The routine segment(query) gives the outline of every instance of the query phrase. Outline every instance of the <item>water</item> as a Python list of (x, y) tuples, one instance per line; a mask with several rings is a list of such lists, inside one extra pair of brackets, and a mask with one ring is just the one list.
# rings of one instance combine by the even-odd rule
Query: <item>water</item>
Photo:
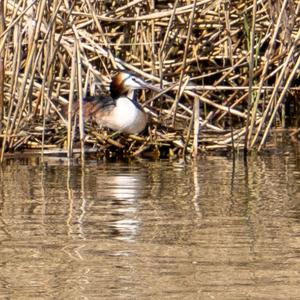
[(84, 169), (79, 166), (68, 167), (56, 161), (50, 161), (44, 168), (33, 159), (7, 162), (0, 170), (0, 299), (300, 299), (300, 145), (292, 145), (281, 153), (260, 157), (250, 157), (247, 166), (239, 157), (234, 164), (231, 159), (224, 157), (204, 157), (195, 162), (186, 163), (175, 161), (134, 161), (127, 163), (88, 162)]

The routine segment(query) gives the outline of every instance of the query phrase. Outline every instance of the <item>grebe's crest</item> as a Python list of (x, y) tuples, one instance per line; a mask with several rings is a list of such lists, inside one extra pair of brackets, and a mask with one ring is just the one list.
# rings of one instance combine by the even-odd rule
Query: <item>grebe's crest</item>
[(142, 89), (147, 87), (147, 84), (142, 80), (131, 73), (123, 71), (120, 71), (113, 77), (110, 86), (110, 92), (111, 96), (115, 99), (121, 96), (125, 95), (129, 92), (133, 90)]

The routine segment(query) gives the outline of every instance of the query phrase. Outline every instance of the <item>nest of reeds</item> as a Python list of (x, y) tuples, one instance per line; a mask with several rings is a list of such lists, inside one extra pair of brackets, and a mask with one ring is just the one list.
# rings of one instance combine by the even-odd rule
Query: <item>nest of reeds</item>
[[(299, 109), (300, 21), (300, 3), (292, 0), (276, 1), (196, 1), (176, 0), (171, 3), (167, 1), (61, 1), (14, 1), (9, 0), (0, 2), (0, 102), (2, 157), (6, 151), (29, 149), (54, 152), (65, 147), (70, 156), (78, 140), (82, 151), (95, 149), (104, 155), (141, 155), (164, 156), (194, 154), (209, 150), (263, 149), (272, 128), (294, 126), (293, 136), (299, 134)], [(113, 71), (118, 69), (129, 70), (160, 88), (160, 94), (149, 91), (140, 93), (139, 100), (151, 117), (149, 127), (143, 135), (131, 136), (100, 130), (93, 124), (79, 124), (79, 130), (70, 122), (64, 122), (60, 112), (72, 97), (82, 98), (88, 90), (95, 94), (106, 90)]]

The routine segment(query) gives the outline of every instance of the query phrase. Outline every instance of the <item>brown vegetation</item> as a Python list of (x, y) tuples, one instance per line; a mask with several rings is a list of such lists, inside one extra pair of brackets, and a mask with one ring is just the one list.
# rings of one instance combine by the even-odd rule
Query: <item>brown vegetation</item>
[[(197, 1), (181, 0), (169, 1), (99, 1), (25, 0), (15, 1), (0, 1), (0, 103), (2, 159), (5, 151), (32, 148), (54, 152), (66, 145), (71, 156), (74, 139), (78, 134), (82, 152), (92, 147), (99, 149), (101, 154), (127, 153), (134, 156), (149, 151), (158, 155), (182, 155), (217, 149), (262, 149), (273, 126), (285, 127), (292, 123), (296, 128), (292, 134), (299, 134), (299, 111), (300, 19), (300, 3), (292, 0), (256, 1)], [(99, 131), (93, 124), (87, 124), (84, 131), (82, 117), (79, 117), (79, 135), (70, 119), (66, 120), (60, 115), (61, 108), (75, 98), (82, 99), (88, 89), (94, 94), (107, 89), (112, 71), (118, 69), (130, 70), (162, 89), (162, 93), (144, 92), (138, 96), (152, 120), (147, 134), (143, 136), (126, 136), (115, 133)], [(3, 78), (2, 64), (5, 72)]]

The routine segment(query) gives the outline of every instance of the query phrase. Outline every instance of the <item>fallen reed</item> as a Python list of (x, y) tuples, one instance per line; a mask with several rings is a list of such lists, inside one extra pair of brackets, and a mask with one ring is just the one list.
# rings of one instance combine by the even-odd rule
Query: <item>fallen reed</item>
[[(0, 121), (1, 161), (7, 151), (30, 149), (44, 153), (62, 153), (63, 148), (70, 158), (74, 149), (80, 147), (82, 156), (93, 149), (102, 155), (148, 155), (155, 156), (192, 155), (211, 150), (261, 150), (265, 147), (272, 128), (294, 125), (293, 137), (299, 135), (299, 99), (300, 2), (289, 0), (277, 1), (215, 1), (177, 0), (172, 3), (164, 1), (66, 1), (62, 0), (46, 1), (0, 1)], [(139, 94), (140, 101), (151, 117), (149, 129), (143, 136), (127, 136), (113, 132), (100, 130), (93, 124), (84, 124), (81, 108), (77, 121), (71, 118), (73, 100), (77, 98), (81, 102), (88, 90), (94, 94), (107, 91), (111, 75), (115, 69), (128, 69), (160, 88), (160, 94), (149, 91)], [(68, 107), (68, 119), (64, 118), (61, 113), (63, 107)]]

